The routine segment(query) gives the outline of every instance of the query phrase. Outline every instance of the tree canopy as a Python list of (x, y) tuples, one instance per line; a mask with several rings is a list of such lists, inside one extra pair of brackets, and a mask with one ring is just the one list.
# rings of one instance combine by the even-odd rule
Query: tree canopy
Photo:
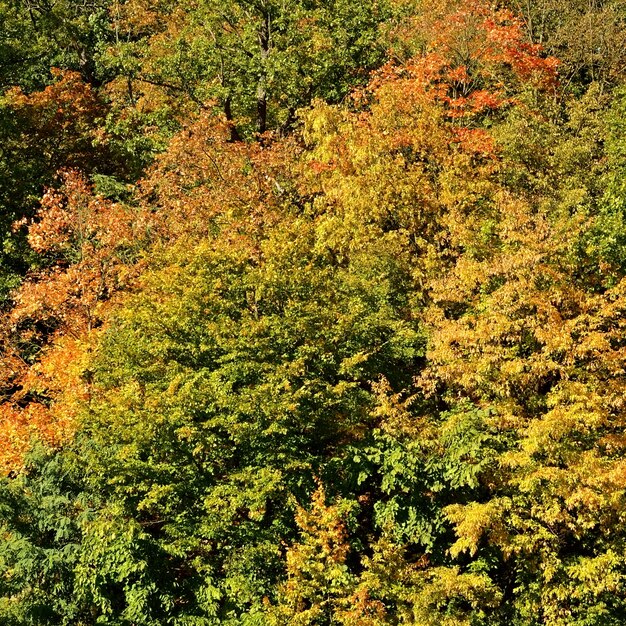
[(157, 2), (117, 1), (96, 3), (0, 2), (0, 135), (1, 324), (0, 329), (0, 621), (9, 626), (213, 626), (499, 626), (616, 626), (626, 621), (625, 506), (626, 490), (626, 201), (625, 94), (622, 35), (626, 9), (621, 2), (500, 2), (446, 0)]

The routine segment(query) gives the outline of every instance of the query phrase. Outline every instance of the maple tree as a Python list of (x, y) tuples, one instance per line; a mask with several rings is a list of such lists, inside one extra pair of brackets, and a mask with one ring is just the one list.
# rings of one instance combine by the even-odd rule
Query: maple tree
[(18, 282), (15, 275), (22, 277), (29, 267), (37, 265), (38, 261), (31, 247), (26, 244), (23, 230), (13, 228), (16, 221), (33, 216), (45, 187), (57, 184), (56, 175), (60, 170), (80, 168), (86, 175), (115, 176), (123, 179), (126, 172), (112, 138), (101, 125), (107, 114), (107, 107), (95, 89), (83, 80), (78, 72), (52, 68), (53, 83), (41, 90), (28, 93), (15, 86), (3, 94), (0, 107), (0, 130), (3, 141), (3, 148), (0, 160), (0, 205), (3, 209), (0, 224), (3, 240), (0, 262), (0, 286), (3, 301), (9, 300), (8, 290)]
[[(103, 322), (108, 302), (115, 293), (130, 283), (140, 267), (138, 255), (147, 236), (147, 222), (142, 222), (135, 210), (94, 195), (91, 187), (77, 171), (66, 170), (61, 189), (48, 191), (36, 216), (28, 222), (28, 242), (33, 250), (48, 260), (40, 270), (31, 272), (14, 295), (14, 306), (3, 315), (2, 353), (3, 373), (2, 377), (3, 401), (0, 407), (0, 439), (3, 443), (0, 464), (5, 472), (16, 468), (32, 437), (37, 437), (51, 444), (58, 444), (73, 432), (74, 405), (87, 396), (88, 381), (81, 377), (90, 343), (89, 332)], [(55, 403), (62, 406), (56, 412)]]

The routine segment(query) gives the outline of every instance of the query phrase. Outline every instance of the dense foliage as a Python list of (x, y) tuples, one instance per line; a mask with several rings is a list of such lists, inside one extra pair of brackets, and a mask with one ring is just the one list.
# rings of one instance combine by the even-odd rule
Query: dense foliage
[(586, 2), (450, 0), (250, 0), (47, 2), (0, 0), (0, 299), (0, 622), (9, 626), (212, 626), (400, 626), (615, 626), (626, 622), (626, 151), (625, 3), (620, 0)]

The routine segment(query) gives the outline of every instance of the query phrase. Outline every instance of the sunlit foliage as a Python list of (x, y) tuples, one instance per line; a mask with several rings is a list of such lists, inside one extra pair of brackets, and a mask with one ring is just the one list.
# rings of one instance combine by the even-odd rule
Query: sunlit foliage
[[(562, 12), (554, 3), (438, 0), (374, 2), (144, 2), (127, 0), (70, 13), (67, 5), (2, 7), (13, 31), (34, 11), (31, 23), (44, 42), (56, 13), (73, 16), (76, 55), (52, 47), (61, 68), (39, 81), (35, 63), (21, 84), (5, 67), (0, 125), (13, 151), (1, 154), (0, 190), (17, 188), (19, 203), (7, 200), (5, 256), (14, 264), (5, 275), (0, 390), (0, 622), (21, 625), (228, 626), (616, 626), (626, 621), (625, 507), (626, 489), (626, 287), (624, 93), (620, 38), (623, 8), (619, 2), (570, 3)], [(10, 61), (21, 46), (0, 38)]]

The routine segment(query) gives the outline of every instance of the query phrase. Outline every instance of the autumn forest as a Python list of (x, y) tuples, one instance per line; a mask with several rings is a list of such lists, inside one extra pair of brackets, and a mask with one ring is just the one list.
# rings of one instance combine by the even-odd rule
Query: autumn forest
[(626, 625), (626, 0), (0, 0), (0, 625), (7, 626), (620, 626)]

